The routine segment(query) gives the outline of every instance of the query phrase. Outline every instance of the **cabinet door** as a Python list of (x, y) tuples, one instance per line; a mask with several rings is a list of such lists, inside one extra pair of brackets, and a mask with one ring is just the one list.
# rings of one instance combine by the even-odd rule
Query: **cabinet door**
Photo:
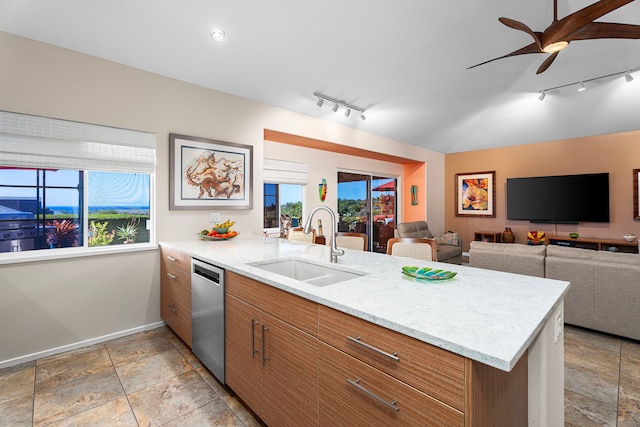
[(190, 347), (192, 346), (192, 321), (191, 298), (191, 284), (190, 269), (191, 257), (166, 248), (161, 248), (161, 317), (174, 332)]
[(263, 314), (265, 349), (266, 359), (263, 374), (263, 420), (268, 425), (287, 425), (314, 426), (318, 424), (318, 339), (267, 314)]
[(238, 395), (258, 416), (262, 417), (262, 337), (261, 333), (262, 319), (262, 313), (255, 308), (227, 294), (225, 301), (226, 305), (225, 312), (226, 323), (225, 344), (225, 372), (226, 382)]

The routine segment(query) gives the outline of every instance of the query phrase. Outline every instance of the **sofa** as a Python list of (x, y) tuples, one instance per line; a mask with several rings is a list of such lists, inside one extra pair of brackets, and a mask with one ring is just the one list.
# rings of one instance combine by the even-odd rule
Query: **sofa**
[[(479, 242), (470, 242), (469, 261), (470, 266), (511, 272), (567, 281), (572, 283), (565, 297), (564, 309), (565, 313), (565, 323), (633, 339), (640, 341), (640, 255), (565, 247), (553, 245), (543, 246)], [(540, 256), (544, 260), (542, 270), (540, 263)]]
[(415, 221), (413, 222), (407, 222), (399, 223), (395, 233), (395, 237), (406, 238), (418, 238), (435, 239), (437, 244), (437, 251), (438, 261), (441, 262), (456, 264), (461, 264), (462, 260), (462, 242), (457, 233), (450, 232), (435, 236), (431, 232), (426, 221)]
[(469, 261), (470, 266), (478, 267), (488, 269), (540, 277), (545, 277), (545, 261), (546, 247), (542, 245), (507, 244), (476, 241), (470, 242)]

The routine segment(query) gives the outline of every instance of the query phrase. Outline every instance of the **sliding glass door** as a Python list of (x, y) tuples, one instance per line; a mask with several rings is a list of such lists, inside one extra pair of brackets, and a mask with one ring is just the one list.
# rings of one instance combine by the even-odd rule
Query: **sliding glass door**
[(339, 216), (338, 231), (366, 233), (369, 238), (369, 250), (379, 252), (386, 252), (386, 244), (389, 238), (393, 238), (397, 208), (396, 204), (397, 178), (385, 177), (368, 174), (348, 172), (338, 172), (338, 212)]

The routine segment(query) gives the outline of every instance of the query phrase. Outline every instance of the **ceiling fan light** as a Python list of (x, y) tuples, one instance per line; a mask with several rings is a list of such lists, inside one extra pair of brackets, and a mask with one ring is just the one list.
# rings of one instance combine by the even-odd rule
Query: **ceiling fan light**
[(584, 91), (586, 89), (585, 86), (583, 82), (580, 82), (579, 86), (577, 90), (578, 90), (578, 92)]
[(630, 82), (634, 80), (633, 76), (632, 76), (630, 71), (627, 71), (625, 75), (625, 78), (626, 82)]
[(542, 50), (547, 53), (553, 53), (558, 52), (564, 49), (568, 46), (569, 42), (563, 41), (558, 41), (560, 42), (555, 42), (544, 46)]

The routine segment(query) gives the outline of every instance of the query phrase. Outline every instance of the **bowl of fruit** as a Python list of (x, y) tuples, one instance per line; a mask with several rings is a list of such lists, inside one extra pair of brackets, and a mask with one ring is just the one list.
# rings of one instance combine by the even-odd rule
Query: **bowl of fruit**
[(239, 233), (236, 231), (232, 231), (231, 227), (236, 223), (230, 220), (228, 220), (223, 223), (214, 224), (214, 227), (210, 229), (204, 229), (198, 233), (199, 237), (205, 240), (227, 240), (231, 238), (236, 237)]

